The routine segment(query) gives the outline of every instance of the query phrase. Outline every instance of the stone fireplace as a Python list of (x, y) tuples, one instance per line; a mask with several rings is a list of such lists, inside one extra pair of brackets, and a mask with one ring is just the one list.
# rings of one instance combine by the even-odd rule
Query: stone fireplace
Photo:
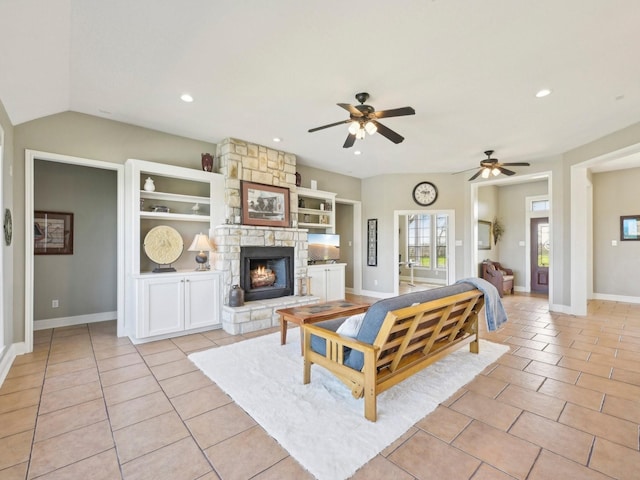
[[(311, 296), (297, 296), (297, 279), (306, 276), (308, 255), (307, 230), (297, 228), (298, 196), (295, 183), (296, 161), (295, 155), (242, 141), (228, 138), (219, 143), (217, 155), (220, 159), (220, 173), (225, 176), (225, 210), (226, 224), (217, 226), (211, 234), (217, 249), (211, 256), (212, 267), (224, 273), (223, 287), (224, 301), (222, 320), (224, 330), (235, 335), (279, 325), (279, 316), (274, 312), (279, 308), (318, 302), (318, 298)], [(288, 284), (284, 288), (283, 296), (278, 298), (253, 297), (252, 292), (247, 299), (245, 287), (245, 307), (228, 307), (228, 296), (232, 285), (242, 285), (242, 249), (254, 247), (287, 248), (290, 253)], [(290, 227), (270, 227), (241, 225), (241, 184), (242, 180), (288, 188), (290, 193)], [(274, 288), (262, 286), (256, 289), (258, 293), (271, 292)]]
[(245, 301), (261, 300), (292, 295), (294, 291), (293, 271), (294, 259), (294, 247), (241, 247), (240, 258), (240, 285), (245, 291)]

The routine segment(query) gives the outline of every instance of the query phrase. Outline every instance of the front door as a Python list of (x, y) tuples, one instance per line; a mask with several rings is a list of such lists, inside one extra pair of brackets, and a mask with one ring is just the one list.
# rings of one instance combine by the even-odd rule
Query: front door
[(531, 292), (540, 293), (548, 294), (549, 284), (549, 259), (550, 239), (548, 218), (532, 218), (530, 227), (531, 235)]

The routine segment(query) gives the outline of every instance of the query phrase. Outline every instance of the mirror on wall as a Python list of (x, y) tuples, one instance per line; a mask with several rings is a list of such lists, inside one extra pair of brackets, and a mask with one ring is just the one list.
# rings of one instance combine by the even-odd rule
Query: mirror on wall
[(478, 250), (491, 250), (491, 222), (479, 220), (478, 223)]

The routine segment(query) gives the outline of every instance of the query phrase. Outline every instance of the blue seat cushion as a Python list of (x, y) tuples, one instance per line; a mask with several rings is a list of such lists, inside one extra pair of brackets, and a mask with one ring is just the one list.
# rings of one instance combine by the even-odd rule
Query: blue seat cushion
[[(341, 318), (322, 321), (315, 324), (314, 325), (322, 328), (328, 330), (335, 332), (340, 326), (348, 317), (341, 317)], [(313, 351), (322, 355), (326, 355), (326, 340), (315, 335), (311, 335), (311, 339), (310, 344)], [(345, 348), (344, 354), (346, 358), (351, 350), (352, 349), (348, 348)]]

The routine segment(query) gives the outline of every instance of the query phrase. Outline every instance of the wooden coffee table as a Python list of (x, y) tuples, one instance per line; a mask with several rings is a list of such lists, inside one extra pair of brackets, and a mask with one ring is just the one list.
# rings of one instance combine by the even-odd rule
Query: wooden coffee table
[[(286, 344), (287, 328), (287, 322), (295, 323), (301, 327), (305, 324), (313, 324), (322, 321), (356, 314), (366, 312), (370, 306), (369, 304), (359, 304), (350, 302), (343, 300), (329, 302), (282, 309), (276, 311), (280, 316), (281, 338), (281, 345)], [(300, 337), (301, 347), (301, 353), (303, 353), (303, 336), (301, 331)]]

